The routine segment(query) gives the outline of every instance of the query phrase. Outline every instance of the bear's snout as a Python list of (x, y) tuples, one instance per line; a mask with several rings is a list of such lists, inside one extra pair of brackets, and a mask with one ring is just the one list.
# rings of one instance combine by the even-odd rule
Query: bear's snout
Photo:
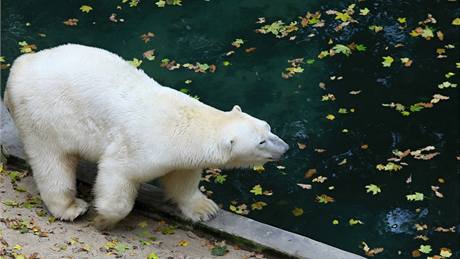
[(274, 160), (278, 160), (289, 150), (289, 146), (287, 143), (277, 136), (273, 134), (272, 135), (270, 138), (270, 141), (272, 145), (272, 159)]

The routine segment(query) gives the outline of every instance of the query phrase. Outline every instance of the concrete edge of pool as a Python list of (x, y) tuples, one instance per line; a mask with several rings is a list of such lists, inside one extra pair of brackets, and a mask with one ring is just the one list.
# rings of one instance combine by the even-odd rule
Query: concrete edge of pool
[[(344, 259), (365, 258), (306, 237), (268, 225), (248, 218), (231, 213), (221, 209), (217, 217), (209, 221), (205, 222), (196, 223), (196, 225), (211, 232), (225, 234), (237, 239), (241, 239), (249, 242), (253, 244), (286, 256), (301, 258), (324, 259)], [(2, 101), (1, 100), (0, 123), (0, 143), (3, 148), (3, 152), (9, 155), (23, 159), (25, 158), (21, 143), (15, 126), (11, 118)], [(137, 200), (137, 204), (141, 204), (148, 210), (144, 213), (148, 215), (151, 207), (155, 210), (182, 219), (183, 219), (175, 207), (164, 201), (161, 189), (155, 186), (147, 184), (142, 184)], [(85, 163), (81, 163), (78, 172), (78, 179), (86, 183), (92, 184), (96, 174), (94, 165), (90, 165)]]

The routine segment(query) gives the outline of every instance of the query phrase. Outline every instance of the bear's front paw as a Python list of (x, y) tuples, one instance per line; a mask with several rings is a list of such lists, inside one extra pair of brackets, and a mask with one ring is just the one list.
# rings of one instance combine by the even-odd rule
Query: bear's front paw
[[(87, 210), (88, 208), (88, 204), (84, 200), (77, 198), (76, 198), (67, 208), (58, 213), (52, 213), (53, 215), (62, 220), (71, 221), (72, 221), (79, 216), (84, 214)], [(49, 208), (51, 210), (55, 208)]]
[(219, 208), (216, 203), (211, 200), (207, 198), (202, 194), (200, 193), (199, 197), (196, 198), (185, 204), (179, 205), (179, 207), (182, 212), (186, 217), (194, 222), (201, 221), (206, 221), (214, 218), (219, 210)]

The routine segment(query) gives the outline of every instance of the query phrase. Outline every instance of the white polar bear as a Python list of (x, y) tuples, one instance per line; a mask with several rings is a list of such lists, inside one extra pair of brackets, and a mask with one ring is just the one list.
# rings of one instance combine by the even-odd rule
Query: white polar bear
[(64, 220), (73, 220), (87, 210), (87, 203), (76, 197), (76, 178), (75, 169), (78, 157), (98, 162), (98, 172), (94, 189), (97, 214), (95, 225), (103, 229), (109, 227), (125, 217), (131, 211), (140, 183), (160, 178), (167, 196), (175, 202), (185, 216), (193, 221), (210, 219), (218, 210), (218, 206), (199, 191), (198, 186), (203, 168), (223, 168), (246, 167), (278, 159), (288, 150), (288, 145), (270, 131), (270, 126), (265, 122), (242, 112), (238, 105), (229, 112), (224, 112), (204, 104), (178, 91), (160, 85), (141, 70), (135, 68), (118, 56), (102, 49), (72, 44), (67, 44), (35, 53), (23, 55), (16, 59), (10, 71), (5, 96), (5, 102), (11, 113), (20, 133), (26, 154), (43, 201), (54, 216)]

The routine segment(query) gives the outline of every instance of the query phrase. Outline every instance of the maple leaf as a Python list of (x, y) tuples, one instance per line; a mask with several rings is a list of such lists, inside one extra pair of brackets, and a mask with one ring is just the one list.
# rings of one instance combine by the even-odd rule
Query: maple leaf
[(328, 114), (326, 117), (326, 119), (331, 120), (331, 121), (335, 119), (335, 116), (332, 114)]
[(384, 56), (386, 57), (381, 57), (383, 58), (383, 62), (380, 63), (382, 63), (384, 67), (391, 67), (392, 64), (394, 60), (391, 56)]
[(249, 191), (255, 195), (262, 195), (263, 192), (262, 189), (261, 185), (258, 184), (256, 185)]
[(151, 61), (155, 59), (155, 50), (153, 49), (151, 50), (145, 51), (143, 54), (143, 55), (147, 60)]
[(363, 8), (365, 9), (360, 9), (360, 15), (365, 16), (371, 11), (367, 8)]
[(349, 225), (351, 226), (359, 224), (362, 224), (360, 225), (365, 224), (360, 220), (352, 218), (350, 218), (349, 221)]
[(413, 194), (406, 195), (407, 200), (410, 201), (423, 201), (424, 199), (424, 194), (422, 193), (416, 192)]
[(304, 212), (302, 208), (298, 208), (296, 207), (292, 210), (292, 214), (297, 217), (302, 215)]
[(226, 180), (227, 175), (222, 175), (218, 174), (220, 175), (216, 175), (214, 181), (216, 183), (223, 184)]
[(367, 185), (365, 186), (366, 190), (366, 193), (372, 192), (373, 195), (375, 195), (381, 192), (381, 191), (380, 187), (374, 184), (369, 184), (371, 185)]
[(341, 53), (347, 56), (348, 56), (352, 53), (350, 48), (342, 44), (339, 44), (335, 45), (332, 49), (333, 51), (337, 53)]
[(85, 13), (88, 13), (94, 9), (90, 6), (88, 5), (82, 5), (80, 8), (81, 11)]
[(129, 61), (128, 62), (133, 66), (136, 68), (138, 67), (142, 64), (142, 60), (136, 59), (138, 58), (133, 58), (133, 60)]
[(258, 201), (252, 204), (251, 205), (251, 209), (254, 210), (260, 210), (264, 207), (267, 206), (267, 203), (260, 201)]
[(337, 20), (341, 20), (342, 22), (346, 22), (351, 18), (349, 14), (345, 12), (344, 13), (338, 12), (336, 12), (336, 16), (335, 19)]
[(432, 251), (432, 249), (430, 245), (420, 245), (419, 249), (417, 250), (423, 253), (428, 254)]
[(458, 17), (454, 19), (451, 23), (451, 24), (456, 26), (460, 26), (460, 18)]
[(367, 47), (363, 44), (357, 44), (359, 45), (355, 45), (357, 46), (355, 47), (357, 51), (366, 51)]
[(265, 171), (265, 169), (263, 165), (257, 165), (253, 167), (253, 170), (257, 172), (257, 173), (261, 173)]
[(452, 256), (452, 252), (451, 249), (447, 248), (441, 248), (440, 251), (440, 256), (445, 257), (443, 258), (448, 258)]
[(297, 183), (297, 185), (303, 189), (307, 189), (308, 190), (312, 188), (312, 185), (308, 184)]
[(375, 248), (371, 249), (367, 244), (367, 243), (363, 241), (362, 243), (364, 252), (365, 252), (366, 256), (368, 256), (372, 257), (384, 251), (384, 248)]
[(328, 203), (334, 202), (334, 198), (331, 197), (325, 194), (323, 194), (319, 196), (316, 196), (316, 201), (319, 203), (327, 204)]
[(237, 48), (240, 48), (242, 44), (243, 45), (244, 44), (244, 40), (242, 39), (238, 39), (240, 38), (236, 39), (230, 44), (233, 46)]
[(69, 19), (63, 22), (63, 24), (67, 25), (68, 26), (77, 26), (78, 24), (79, 19), (73, 18), (69, 18)]
[(383, 26), (373, 25), (371, 25), (370, 27), (369, 25), (369, 29), (377, 33), (378, 32), (382, 31), (383, 30)]
[(157, 7), (161, 8), (165, 7), (166, 3), (166, 1), (162, 0), (160, 0), (155, 3), (157, 6)]
[(400, 58), (401, 62), (403, 63), (405, 67), (409, 67), (411, 66), (413, 61), (410, 59), (406, 57), (402, 58)]
[(398, 16), (397, 21), (402, 24), (407, 22), (407, 21), (406, 17), (399, 17)]
[(311, 180), (313, 181), (311, 182), (315, 182), (322, 183), (327, 180), (327, 177), (321, 176), (319, 176), (317, 177)]

